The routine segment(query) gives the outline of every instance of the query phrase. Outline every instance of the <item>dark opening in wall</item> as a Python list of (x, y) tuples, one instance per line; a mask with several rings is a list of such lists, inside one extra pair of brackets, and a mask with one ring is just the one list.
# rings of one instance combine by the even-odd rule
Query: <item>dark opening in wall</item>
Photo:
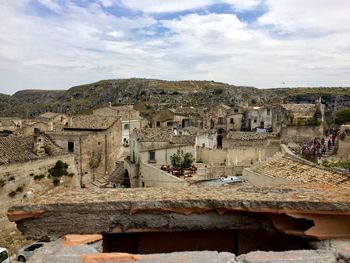
[(230, 252), (239, 255), (258, 250), (267, 251), (281, 251), (299, 249), (308, 249), (307, 239), (299, 237), (285, 235), (276, 231), (272, 233), (263, 229), (243, 229), (239, 230), (198, 230), (182, 231), (166, 232), (162, 231), (150, 232), (124, 233), (108, 234), (103, 234), (103, 252), (122, 252), (134, 254), (169, 253), (184, 251), (202, 251), (206, 250), (224, 252)]

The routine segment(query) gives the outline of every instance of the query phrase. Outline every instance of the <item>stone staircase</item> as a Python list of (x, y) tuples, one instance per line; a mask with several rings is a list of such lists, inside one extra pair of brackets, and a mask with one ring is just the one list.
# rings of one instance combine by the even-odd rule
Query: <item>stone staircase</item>
[(107, 175), (92, 182), (90, 183), (95, 187), (102, 188), (106, 188), (113, 187), (113, 185), (117, 185), (123, 183), (124, 177), (124, 161), (117, 161), (116, 164), (116, 168), (111, 175)]
[(117, 161), (116, 164), (116, 168), (113, 173), (109, 176), (108, 181), (113, 184), (119, 184), (123, 183), (124, 177), (124, 161)]
[(92, 185), (96, 187), (103, 188), (107, 187), (109, 183), (108, 178), (109, 177), (105, 176), (101, 178), (100, 178), (95, 181), (91, 182)]

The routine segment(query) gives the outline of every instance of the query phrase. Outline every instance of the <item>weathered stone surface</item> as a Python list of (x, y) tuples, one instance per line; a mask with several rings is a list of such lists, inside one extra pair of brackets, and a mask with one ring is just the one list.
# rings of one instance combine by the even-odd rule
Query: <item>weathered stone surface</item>
[[(219, 187), (203, 188), (192, 187), (180, 189), (162, 188), (136, 189), (103, 189), (67, 191), (58, 190), (36, 200), (30, 205), (23, 205), (10, 208), (8, 214), (9, 219), (15, 220), (18, 218), (10, 216), (18, 210), (30, 214), (40, 210), (44, 212), (40, 218), (27, 218), (16, 222), (18, 227), (27, 237), (39, 238), (43, 236), (49, 236), (60, 237), (65, 234), (91, 234), (111, 232), (119, 225), (123, 231), (134, 228), (143, 229), (160, 229), (164, 230), (185, 229), (229, 229), (263, 227), (267, 224), (263, 213), (287, 213), (291, 212), (298, 213), (340, 214), (349, 215), (350, 211), (350, 202), (349, 193), (343, 193), (329, 190), (325, 191), (289, 185), (277, 188), (264, 187), (256, 188), (244, 186)], [(252, 215), (247, 212), (258, 212)], [(198, 217), (198, 214), (206, 214)]]
[(152, 263), (159, 263), (163, 262), (172, 263), (178, 262), (189, 263), (234, 263), (238, 262), (234, 254), (223, 252), (219, 253), (215, 251), (178, 252), (163, 254), (135, 255), (124, 253), (100, 253), (91, 245), (81, 245), (72, 247), (68, 246), (64, 246), (62, 240), (60, 240), (46, 244), (43, 248), (36, 250), (35, 254), (30, 259), (27, 263), (41, 263), (54, 262), (77, 263), (92, 263), (99, 262), (101, 263), (106, 262), (110, 263), (119, 262), (129, 262)]
[(265, 252), (259, 251), (251, 252), (247, 254), (239, 256), (238, 258), (240, 262), (245, 263), (287, 263), (291, 262), (296, 263), (336, 263), (337, 260), (334, 254), (330, 252), (315, 250), (294, 250), (296, 251), (273, 252)]
[(339, 263), (348, 262), (350, 262), (350, 240), (326, 240), (322, 241), (316, 241), (310, 242), (310, 246), (315, 249), (319, 249), (321, 250), (333, 252), (336, 256), (338, 260)]

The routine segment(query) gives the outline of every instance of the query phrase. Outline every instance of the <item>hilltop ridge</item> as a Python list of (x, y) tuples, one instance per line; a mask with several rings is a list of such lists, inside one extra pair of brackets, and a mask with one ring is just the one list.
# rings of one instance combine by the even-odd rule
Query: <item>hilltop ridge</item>
[(21, 90), (12, 95), (0, 94), (0, 116), (14, 116), (27, 118), (34, 117), (44, 112), (50, 111), (57, 112), (64, 112), (68, 107), (73, 114), (84, 113), (88, 113), (95, 109), (106, 105), (110, 102), (114, 105), (126, 104), (130, 103), (135, 104), (136, 108), (147, 115), (147, 111), (164, 106), (170, 107), (182, 105), (185, 106), (209, 106), (224, 103), (231, 106), (247, 103), (251, 104), (280, 103), (286, 100), (297, 101), (315, 100), (319, 96), (330, 99), (337, 97), (344, 97), (350, 99), (350, 88), (336, 87), (288, 88), (266, 89), (259, 89), (249, 86), (238, 86), (215, 81), (193, 80), (170, 81), (154, 79), (132, 78), (130, 79), (114, 79), (102, 80), (97, 82), (75, 86), (65, 90)]

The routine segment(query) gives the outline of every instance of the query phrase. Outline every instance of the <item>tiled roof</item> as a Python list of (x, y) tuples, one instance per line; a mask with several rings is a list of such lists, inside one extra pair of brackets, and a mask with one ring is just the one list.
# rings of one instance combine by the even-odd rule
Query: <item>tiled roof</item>
[(135, 129), (134, 131), (136, 134), (139, 141), (150, 142), (168, 142), (172, 144), (194, 144), (195, 142), (195, 137), (190, 135), (175, 135), (175, 133), (171, 130), (164, 128), (146, 128), (142, 129)]
[(87, 130), (105, 130), (112, 126), (118, 119), (115, 117), (100, 116), (92, 115), (81, 115), (77, 116), (73, 116), (71, 125), (64, 127), (64, 129)]
[(267, 134), (265, 133), (247, 132), (231, 131), (229, 131), (226, 137), (226, 139), (237, 140), (243, 140), (247, 141), (252, 140), (263, 140), (267, 139)]
[(142, 129), (135, 129), (134, 132), (136, 133), (138, 141), (160, 141), (158, 142), (165, 141), (163, 142), (168, 141), (176, 134), (173, 131), (165, 128), (146, 128)]
[(190, 134), (188, 135), (192, 135), (209, 134), (215, 134), (218, 132), (214, 129), (202, 129), (195, 127), (187, 127), (182, 129), (184, 132)]
[(288, 180), (302, 183), (319, 184), (326, 186), (345, 188), (350, 191), (350, 174), (342, 173), (323, 168), (316, 165), (309, 164), (306, 162), (299, 160), (295, 158), (284, 156), (278, 156), (266, 161), (256, 165), (256, 166), (249, 169), (252, 171), (273, 177), (277, 177), (284, 178)]
[(189, 135), (181, 135), (177, 136), (173, 136), (170, 142), (171, 144), (175, 144), (190, 145), (194, 145), (195, 143), (195, 136)]
[[(19, 163), (37, 159), (41, 159), (49, 157), (47, 154), (41, 155), (37, 155), (33, 152), (34, 138), (33, 136), (10, 136), (6, 137), (0, 137), (0, 165), (15, 163)], [(67, 153), (63, 149), (56, 145), (50, 137), (46, 135), (43, 135), (44, 140), (46, 145), (50, 148), (51, 152), (50, 156), (60, 155)]]

